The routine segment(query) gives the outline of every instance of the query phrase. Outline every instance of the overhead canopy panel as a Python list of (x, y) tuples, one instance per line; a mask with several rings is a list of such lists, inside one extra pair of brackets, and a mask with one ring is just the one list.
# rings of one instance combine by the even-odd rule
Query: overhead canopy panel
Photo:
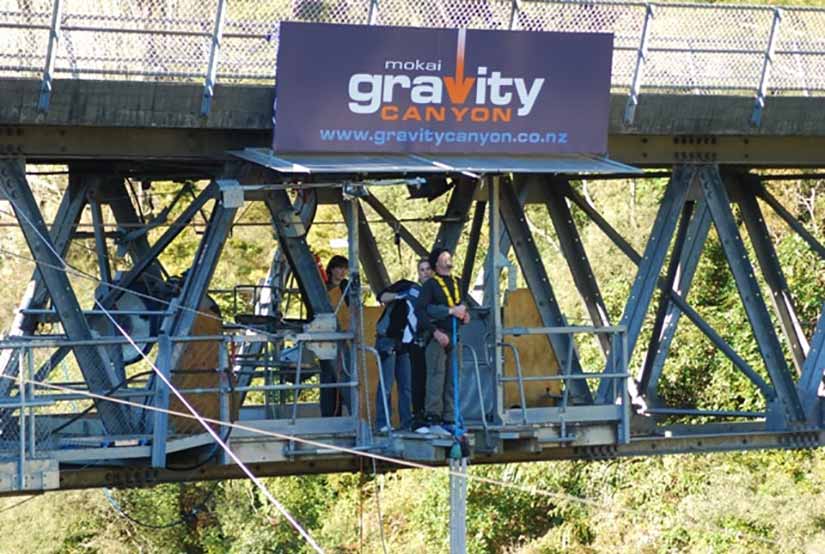
[(265, 148), (248, 148), (242, 151), (230, 152), (233, 156), (285, 174), (405, 174), (460, 173), (476, 175), (499, 173), (601, 174), (624, 173), (641, 173), (640, 169), (596, 155), (580, 154), (557, 154), (544, 156), (468, 155), (439, 155), (369, 154), (281, 154)]

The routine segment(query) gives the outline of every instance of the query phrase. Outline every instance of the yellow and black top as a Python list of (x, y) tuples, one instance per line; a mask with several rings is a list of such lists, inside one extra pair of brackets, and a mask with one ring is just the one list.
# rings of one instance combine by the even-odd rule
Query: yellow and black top
[(418, 330), (429, 334), (437, 328), (448, 333), (452, 330), (449, 312), (450, 308), (462, 303), (460, 283), (458, 278), (434, 274), (432, 278), (423, 284), (421, 293), (416, 304), (416, 313), (418, 320)]

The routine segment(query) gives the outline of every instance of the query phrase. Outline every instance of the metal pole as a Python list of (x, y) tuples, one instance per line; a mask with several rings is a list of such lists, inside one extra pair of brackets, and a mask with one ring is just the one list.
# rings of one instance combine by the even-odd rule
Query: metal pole
[(62, 0), (54, 0), (49, 39), (44, 70), (40, 88), (40, 94), (38, 102), (38, 110), (45, 113), (49, 107), (55, 59), (59, 43), (61, 22)]
[[(502, 327), (499, 288), (497, 278), (490, 287), (489, 299), (485, 296), (485, 302), (491, 311), (492, 338), (494, 355), (493, 360), (493, 367), (496, 378), (496, 403), (495, 408), (499, 423), (504, 421), (504, 384), (501, 380), (503, 376), (502, 350), (501, 346), (502, 338)], [(501, 224), (499, 208), (499, 195), (501, 183), (501, 177), (485, 177), (484, 182), (488, 189), (488, 214), (490, 228), (489, 235), (489, 250), (491, 254), (487, 256), (488, 267), (485, 267), (485, 274), (495, 277), (500, 274), (501, 265), (499, 251), (499, 244), (501, 233)]]
[[(218, 343), (219, 353), (219, 361), (218, 365), (220, 389), (219, 406), (219, 417), (222, 422), (230, 422), (231, 418), (232, 394), (232, 389), (230, 381), (231, 377), (230, 372), (231, 370), (227, 343), (223, 341)], [(231, 462), (225, 450), (219, 449), (220, 463), (225, 465)], [(218, 429), (219, 434), (223, 434), (225, 441), (228, 437), (228, 432), (224, 435), (224, 426)]]
[(377, 21), (379, 6), (378, 0), (371, 0), (368, 15), (368, 20), (367, 18), (368, 25), (376, 25)]
[(762, 112), (765, 106), (765, 101), (767, 94), (767, 86), (775, 52), (775, 47), (778, 37), (782, 15), (781, 8), (773, 8), (774, 15), (767, 47), (764, 56), (763, 66), (752, 115), (751, 120), (751, 124), (758, 127), (761, 123)]
[(451, 459), (449, 463), (450, 473), (449, 481), (450, 485), (450, 554), (466, 554), (466, 518), (467, 484), (466, 474), (467, 470), (467, 458)]
[(624, 124), (627, 126), (632, 125), (635, 119), (635, 112), (638, 105), (638, 98), (640, 91), (640, 87), (643, 76), (644, 66), (647, 59), (649, 34), (654, 13), (653, 6), (647, 3), (645, 12), (645, 16), (637, 55), (637, 59), (632, 83), (624, 114)]
[(516, 30), (521, 27), (518, 16), (520, 11), (519, 0), (512, 0), (511, 7), (509, 26), (508, 25), (509, 30)]
[[(361, 288), (359, 262), (359, 219), (360, 207), (357, 196), (351, 195), (361, 191), (360, 187), (352, 187), (344, 192), (352, 194), (348, 197), (346, 207), (349, 211), (348, 226), (348, 247), (350, 282), (349, 291), (350, 332), (353, 336), (352, 347), (350, 353), (350, 381), (358, 382), (359, 386), (349, 389), (350, 399), (350, 416), (356, 424), (356, 444), (363, 447), (369, 439), (371, 422), (365, 421), (365, 425), (358, 424), (361, 420), (359, 401), (359, 396), (362, 386), (367, 380), (360, 380), (360, 370), (366, 374), (367, 369), (365, 364), (358, 362), (364, 360), (362, 349), (363, 339), (362, 326)], [(369, 391), (364, 390), (364, 398), (368, 399)]]
[(298, 406), (300, 391), (301, 377), (302, 379), (301, 371), (303, 364), (303, 355), (304, 341), (298, 341), (297, 348), (297, 355), (296, 376), (295, 383), (296, 387), (294, 393), (292, 415), (292, 424), (294, 425), (297, 418)]
[(18, 373), (19, 419), (19, 454), (18, 477), (18, 490), (24, 490), (25, 486), (25, 471), (24, 473), (26, 450), (25, 411), (26, 399), (24, 374), (23, 367), (25, 354), (18, 357), (18, 365), (19, 363)]
[[(36, 436), (35, 413), (36, 408), (32, 405), (29, 409), (28, 425), (29, 439), (28, 443), (29, 447), (29, 456), (34, 459), (36, 452)], [(28, 382), (27, 389), (28, 389), (27, 396), (33, 401), (35, 397), (34, 394), (34, 384), (32, 383), (34, 362), (32, 349), (28, 348), (26, 351), (26, 374)]]
[[(153, 412), (153, 437), (151, 453), (151, 459), (152, 467), (161, 468), (166, 467), (166, 443), (168, 435), (168, 415), (165, 411), (169, 405), (169, 389), (159, 377), (155, 382), (154, 406), (160, 410)], [(172, 346), (169, 337), (164, 331), (158, 337), (158, 348), (157, 367), (159, 372), (168, 379), (171, 375), (171, 364)]]
[(746, 179), (752, 179), (752, 176), (744, 176), (735, 180), (734, 186), (738, 188), (737, 198), (745, 226), (764, 279), (768, 286), (775, 313), (790, 348), (791, 357), (798, 375), (802, 374), (805, 359), (809, 350), (809, 345), (801, 326), (790, 289), (784, 275), (773, 243), (761, 210), (758, 204), (754, 188), (747, 186)]
[[(630, 400), (628, 388), (628, 377), (623, 377), (621, 381), (622, 383), (622, 421), (620, 441), (625, 444), (629, 444), (631, 436), (630, 421)], [(628, 358), (627, 333), (622, 330), (621, 335), (622, 346), (621, 353), (622, 357), (621, 364), (621, 373), (627, 375), (628, 371)]]
[(214, 93), (214, 88), (216, 80), (216, 72), (220, 54), (220, 50), (225, 18), (225, 6), (226, 0), (218, 0), (215, 22), (211, 43), (210, 54), (205, 81), (201, 109), (201, 115), (205, 116), (209, 114)]

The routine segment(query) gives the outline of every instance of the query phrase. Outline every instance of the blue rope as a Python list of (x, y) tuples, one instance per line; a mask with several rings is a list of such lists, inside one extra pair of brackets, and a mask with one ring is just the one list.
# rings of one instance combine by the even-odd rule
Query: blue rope
[(453, 434), (456, 439), (460, 439), (464, 435), (463, 424), (460, 411), (459, 388), (458, 361), (458, 342), (457, 319), (454, 315), (452, 319), (452, 343), (451, 361), (453, 378), (454, 414), (454, 423)]

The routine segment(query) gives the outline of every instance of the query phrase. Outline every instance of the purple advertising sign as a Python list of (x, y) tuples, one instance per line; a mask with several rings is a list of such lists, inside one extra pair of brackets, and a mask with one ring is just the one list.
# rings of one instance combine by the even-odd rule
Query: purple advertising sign
[(283, 152), (434, 153), (499, 154), (606, 153), (613, 35), (609, 34), (532, 32), (411, 28), (317, 24), (285, 22), (281, 24), (277, 72), (277, 94), (273, 150)]

